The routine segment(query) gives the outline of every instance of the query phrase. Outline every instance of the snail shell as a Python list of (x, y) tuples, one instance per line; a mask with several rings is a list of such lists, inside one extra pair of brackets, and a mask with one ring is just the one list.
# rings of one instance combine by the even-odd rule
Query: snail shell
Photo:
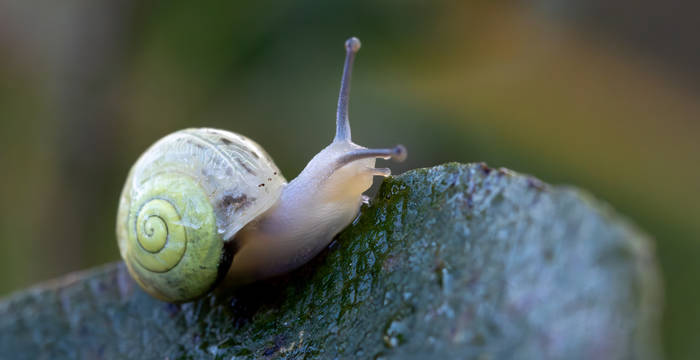
[(211, 129), (186, 129), (171, 134), (158, 141), (145, 152), (132, 167), (122, 192), (119, 205), (117, 224), (117, 237), (121, 255), (134, 279), (148, 292), (159, 299), (175, 302), (189, 301), (211, 290), (226, 274), (236, 248), (231, 238), (244, 226), (274, 205), (287, 182), (269, 156), (258, 144), (246, 137), (227, 131)]

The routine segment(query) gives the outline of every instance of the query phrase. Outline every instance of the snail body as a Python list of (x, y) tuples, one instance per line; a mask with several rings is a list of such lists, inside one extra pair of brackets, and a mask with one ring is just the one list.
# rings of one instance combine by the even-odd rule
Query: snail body
[(359, 40), (352, 38), (345, 43), (347, 52), (338, 106), (336, 133), (333, 142), (312, 158), (297, 178), (288, 183), (264, 149), (247, 137), (229, 131), (205, 128), (181, 130), (164, 137), (153, 145), (139, 158), (130, 171), (121, 195), (117, 219), (117, 236), (120, 252), (132, 276), (142, 288), (155, 297), (170, 302), (183, 302), (197, 298), (218, 287), (233, 287), (284, 273), (299, 267), (317, 254), (345, 227), (356, 217), (365, 198), (362, 193), (371, 186), (374, 176), (388, 176), (391, 170), (374, 167), (376, 158), (403, 160), (407, 151), (401, 146), (385, 149), (368, 149), (351, 142), (348, 115), (349, 84), (354, 56), (360, 46)]

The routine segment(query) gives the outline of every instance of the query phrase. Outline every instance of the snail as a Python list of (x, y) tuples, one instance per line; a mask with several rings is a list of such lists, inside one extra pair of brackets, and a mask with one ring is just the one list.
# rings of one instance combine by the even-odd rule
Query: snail
[(116, 232), (120, 252), (132, 277), (148, 293), (161, 300), (177, 303), (193, 300), (219, 288), (232, 288), (285, 273), (301, 266), (320, 252), (337, 234), (357, 217), (362, 203), (369, 200), (363, 193), (372, 185), (374, 176), (390, 176), (390, 168), (375, 168), (376, 158), (404, 161), (407, 153), (403, 146), (381, 149), (368, 149), (352, 142), (348, 114), (350, 83), (354, 58), (360, 47), (360, 41), (353, 37), (345, 42), (346, 53), (336, 117), (336, 133), (332, 142), (311, 159), (299, 175), (288, 183), (263, 148), (251, 139), (229, 131), (206, 128), (187, 129), (175, 132), (159, 140), (143, 153), (130, 170), (119, 201)]

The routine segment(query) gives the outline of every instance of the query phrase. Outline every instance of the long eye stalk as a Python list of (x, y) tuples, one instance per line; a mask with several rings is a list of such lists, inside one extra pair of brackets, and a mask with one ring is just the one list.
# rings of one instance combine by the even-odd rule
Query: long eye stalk
[(336, 129), (336, 135), (334, 141), (351, 141), (351, 133), (348, 114), (349, 97), (352, 71), (355, 56), (361, 46), (360, 40), (355, 37), (352, 37), (345, 42), (346, 54), (337, 110)]
[(404, 161), (407, 155), (407, 149), (402, 145), (397, 145), (396, 147), (383, 149), (360, 149), (354, 150), (345, 154), (336, 161), (336, 169), (342, 167), (351, 162), (358, 160), (372, 158), (382, 158), (386, 160), (391, 159), (398, 162)]

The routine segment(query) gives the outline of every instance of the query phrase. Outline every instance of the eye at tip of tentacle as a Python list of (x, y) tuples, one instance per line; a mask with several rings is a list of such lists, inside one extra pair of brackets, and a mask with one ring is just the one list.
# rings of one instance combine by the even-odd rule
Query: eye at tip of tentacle
[(392, 159), (398, 162), (404, 162), (407, 157), (407, 150), (404, 146), (399, 144), (400, 145), (398, 145), (391, 150), (393, 150)]
[(360, 50), (361, 44), (361, 43), (359, 39), (355, 37), (350, 37), (345, 43), (345, 45), (346, 49), (354, 53), (355, 53)]

